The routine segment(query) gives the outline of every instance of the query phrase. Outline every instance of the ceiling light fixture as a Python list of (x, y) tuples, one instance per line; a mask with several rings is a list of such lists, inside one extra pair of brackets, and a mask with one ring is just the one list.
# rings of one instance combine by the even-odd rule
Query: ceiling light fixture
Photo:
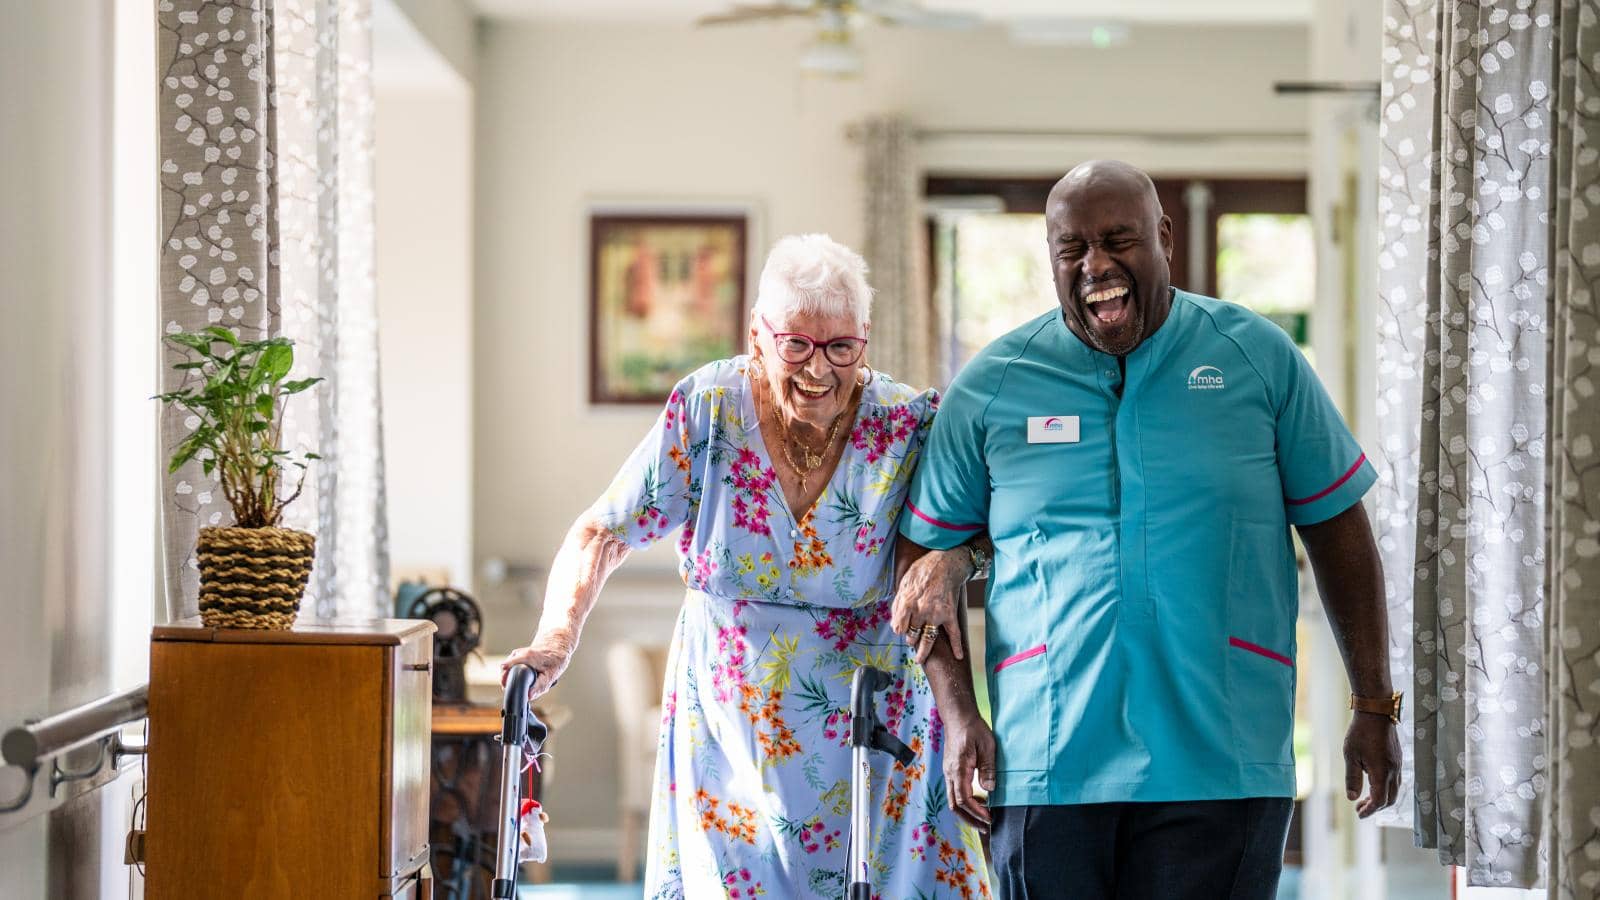
[(1007, 27), (1013, 42), (1021, 45), (1081, 47), (1104, 49), (1122, 46), (1129, 42), (1131, 30), (1127, 24), (1118, 22), (1064, 19), (1056, 18), (1015, 19)]
[(850, 38), (849, 32), (843, 29), (825, 29), (819, 32), (815, 40), (807, 46), (800, 59), (799, 66), (806, 74), (837, 78), (853, 78), (861, 73), (863, 66), (861, 55)]

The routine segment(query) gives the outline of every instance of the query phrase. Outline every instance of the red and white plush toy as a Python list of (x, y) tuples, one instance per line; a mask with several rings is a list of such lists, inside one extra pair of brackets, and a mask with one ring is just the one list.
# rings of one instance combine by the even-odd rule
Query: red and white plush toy
[(544, 863), (547, 856), (547, 847), (544, 826), (549, 818), (537, 800), (527, 799), (522, 801), (519, 813), (519, 847), (518, 862)]

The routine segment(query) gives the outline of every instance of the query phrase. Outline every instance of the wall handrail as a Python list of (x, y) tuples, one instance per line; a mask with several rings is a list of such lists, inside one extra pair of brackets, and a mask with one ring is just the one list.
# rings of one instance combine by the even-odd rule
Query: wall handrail
[(0, 752), (6, 763), (24, 769), (33, 769), (45, 760), (61, 755), (100, 739), (128, 724), (146, 718), (148, 706), (148, 685), (144, 684), (123, 692), (110, 695), (39, 721), (11, 728), (0, 741)]
[[(0, 739), (0, 755), (7, 767), (21, 771), (24, 782), (16, 795), (10, 799), (0, 798), (0, 829), (37, 814), (69, 798), (103, 786), (121, 773), (121, 757), (146, 753), (146, 747), (127, 745), (123, 740), (123, 728), (148, 716), (148, 684), (101, 698), (50, 717), (11, 728)], [(98, 747), (91, 765), (70, 769), (61, 765), (67, 754), (92, 745)], [(34, 802), (34, 783), (47, 763), (48, 801)]]

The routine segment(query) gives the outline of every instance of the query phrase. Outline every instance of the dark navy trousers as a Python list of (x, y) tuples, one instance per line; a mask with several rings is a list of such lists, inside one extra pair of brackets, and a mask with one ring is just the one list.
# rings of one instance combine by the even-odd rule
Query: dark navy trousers
[(991, 849), (998, 900), (1271, 900), (1276, 896), (1293, 802), (1290, 798), (1254, 798), (1237, 800), (994, 807)]

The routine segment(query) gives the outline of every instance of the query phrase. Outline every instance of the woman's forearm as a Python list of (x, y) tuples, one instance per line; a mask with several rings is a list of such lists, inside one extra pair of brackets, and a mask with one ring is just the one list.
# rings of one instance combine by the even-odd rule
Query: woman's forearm
[(578, 636), (608, 577), (629, 553), (629, 545), (603, 526), (593, 514), (584, 514), (570, 529), (555, 557), (547, 583), (543, 608), (535, 635), (535, 643), (542, 638), (565, 639), (575, 648)]

